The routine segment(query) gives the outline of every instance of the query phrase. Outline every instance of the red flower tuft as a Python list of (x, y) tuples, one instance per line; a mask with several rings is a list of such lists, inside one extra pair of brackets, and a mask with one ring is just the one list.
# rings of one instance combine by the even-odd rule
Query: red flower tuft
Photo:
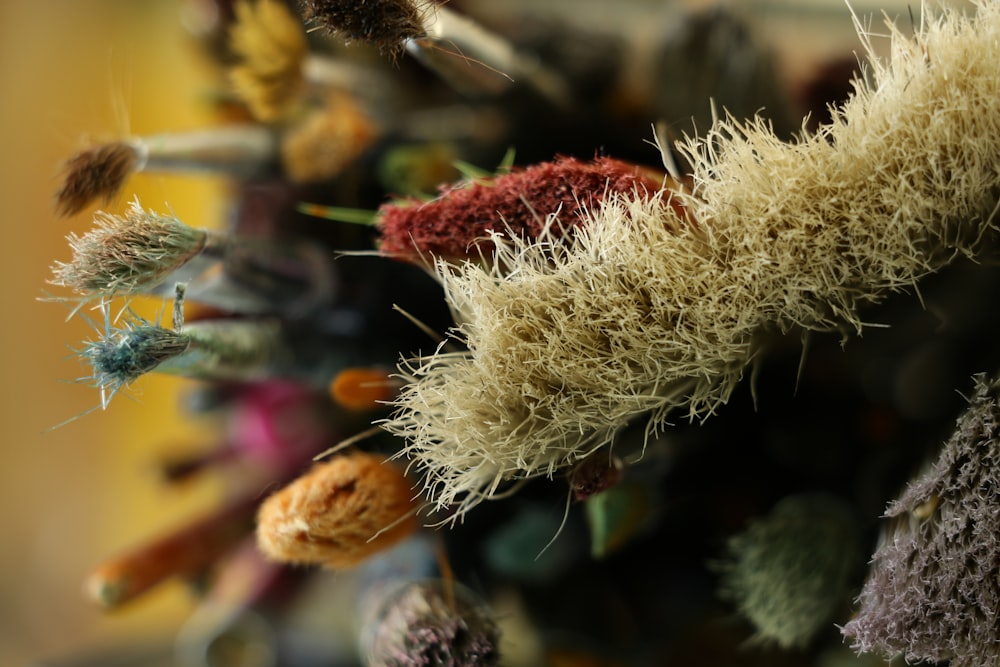
[(650, 197), (664, 187), (666, 179), (649, 168), (606, 157), (587, 162), (569, 157), (559, 157), (555, 161), (541, 163), (484, 181), (465, 182), (442, 187), (440, 197), (427, 203), (412, 198), (382, 206), (377, 214), (381, 237), (381, 252), (410, 259), (416, 254), (422, 256), (467, 257), (478, 242), (481, 249), (489, 251), (489, 241), (483, 243), (488, 231), (509, 231), (526, 238), (535, 238), (540, 234), (549, 215), (558, 212), (564, 228), (570, 228), (579, 222), (584, 211), (600, 204), (605, 197), (616, 194), (637, 197)]

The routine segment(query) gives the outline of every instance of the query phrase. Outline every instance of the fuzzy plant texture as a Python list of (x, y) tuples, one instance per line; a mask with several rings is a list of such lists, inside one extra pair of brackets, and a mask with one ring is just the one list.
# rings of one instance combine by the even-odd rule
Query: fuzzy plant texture
[(850, 577), (860, 554), (856, 530), (849, 507), (837, 498), (820, 493), (786, 497), (765, 517), (754, 520), (745, 531), (728, 539), (725, 559), (718, 563), (721, 596), (734, 604), (742, 616), (751, 622), (755, 629), (754, 641), (764, 644), (775, 644), (784, 649), (805, 648), (814, 637), (826, 627), (833, 628), (834, 615), (839, 608), (847, 606)]
[(446, 584), (441, 580), (413, 581), (383, 595), (384, 599), (365, 624), (366, 664), (370, 667), (488, 667), (499, 664), (499, 628), (488, 607), (469, 589), (460, 585)]
[(416, 525), (414, 504), (410, 484), (398, 466), (383, 461), (382, 457), (362, 452), (352, 452), (316, 465), (311, 471), (270, 496), (261, 504), (258, 514), (257, 538), (260, 551), (271, 560), (293, 563), (318, 563), (333, 568), (346, 568), (354, 566), (412, 533)]
[(936, 462), (905, 490), (901, 497), (889, 505), (886, 514), (893, 522), (876, 552), (859, 600), (859, 612), (842, 630), (858, 651), (893, 657), (901, 655), (909, 662), (950, 660), (951, 667), (968, 667), (1000, 664), (1000, 499), (996, 496), (1000, 482), (1000, 379), (979, 378), (974, 398)]
[[(693, 191), (630, 201), (613, 197), (591, 210), (572, 238), (500, 239), (493, 264), (437, 262), (437, 273), (458, 321), (454, 334), (468, 351), (444, 351), (400, 365), (407, 382), (385, 427), (407, 440), (404, 455), (425, 471), (426, 493), (438, 506), (455, 506), (457, 517), (483, 499), (495, 496), (506, 481), (555, 473), (610, 443), (625, 425), (645, 415), (650, 433), (659, 432), (680, 409), (691, 419), (705, 419), (726, 402), (759, 349), (760, 333), (772, 330), (862, 331), (861, 307), (916, 282), (962, 253), (973, 253), (991, 227), (1000, 183), (1000, 3), (988, 2), (972, 18), (949, 10), (932, 17), (925, 7), (923, 23), (912, 40), (891, 25), (891, 60), (869, 57), (868, 74), (830, 124), (791, 143), (782, 143), (763, 122), (720, 121), (703, 137), (679, 145), (692, 165)], [(673, 203), (679, 199), (688, 212), (682, 219)]]
[[(501, 230), (519, 237), (536, 238), (542, 233), (548, 215), (558, 210), (561, 222), (572, 224), (579, 222), (581, 208), (598, 205), (605, 197), (618, 194), (632, 198), (644, 197), (659, 190), (665, 180), (651, 170), (607, 157), (586, 161), (565, 157), (549, 161), (487, 179), (472, 179), (441, 188), (438, 198), (428, 202), (412, 197), (383, 205), (378, 211), (379, 249), (384, 254), (420, 262), (426, 257), (463, 258), (473, 254), (491, 252), (492, 246), (482, 242), (488, 232)], [(564, 231), (550, 226), (550, 233)]]
[(135, 293), (156, 285), (203, 249), (208, 236), (205, 231), (190, 227), (173, 217), (160, 215), (143, 209), (137, 200), (133, 200), (124, 216), (100, 212), (95, 215), (96, 227), (82, 236), (70, 234), (68, 238), (74, 255), (69, 263), (57, 262), (53, 269), (53, 284), (69, 287), (78, 293), (94, 296), (109, 296)]

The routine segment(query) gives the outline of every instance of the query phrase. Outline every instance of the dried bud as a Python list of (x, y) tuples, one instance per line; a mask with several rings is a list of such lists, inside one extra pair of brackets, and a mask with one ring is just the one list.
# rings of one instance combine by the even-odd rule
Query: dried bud
[(363, 631), (364, 649), (369, 667), (478, 667), (498, 664), (498, 649), (499, 631), (490, 611), (484, 603), (466, 587), (458, 585), (450, 592), (440, 579), (409, 583), (382, 593), (369, 612)]
[[(622, 194), (633, 198), (651, 196), (663, 187), (663, 178), (649, 169), (611, 158), (601, 158), (588, 162), (563, 156), (554, 161), (537, 164), (487, 180), (477, 180), (444, 187), (437, 199), (427, 202), (413, 198), (385, 205), (379, 210), (380, 250), (386, 254), (410, 257), (416, 254), (455, 258), (468, 256), (477, 242), (487, 241), (487, 231), (506, 231), (523, 238), (539, 238), (549, 216), (559, 212), (560, 224), (568, 227), (578, 224), (582, 210), (599, 205), (604, 198), (614, 194)], [(478, 248), (490, 253), (488, 242)]]
[(601, 451), (586, 458), (574, 468), (570, 476), (570, 483), (574, 500), (582, 501), (605, 491), (619, 483), (622, 479), (624, 465), (620, 458), (605, 452)]
[(403, 539), (416, 528), (415, 503), (410, 483), (399, 467), (374, 454), (354, 452), (317, 465), (310, 471), (264, 501), (258, 515), (257, 535), (259, 547), (271, 559), (296, 563), (316, 563), (335, 568), (351, 567)]
[(397, 392), (399, 383), (390, 376), (385, 370), (377, 368), (351, 367), (340, 371), (329, 386), (329, 393), (334, 402), (343, 407), (351, 410), (362, 411), (377, 409), (380, 405), (393, 399)]
[(727, 545), (727, 560), (719, 564), (722, 596), (733, 601), (742, 615), (752, 622), (756, 629), (755, 639), (764, 643), (775, 643), (783, 648), (803, 648), (828, 623), (832, 623), (834, 612), (846, 600), (850, 575), (858, 562), (859, 549), (850, 514), (841, 501), (825, 495), (800, 495), (784, 499), (765, 517), (752, 522), (746, 531), (731, 538)]
[(58, 262), (53, 268), (53, 284), (69, 287), (81, 294), (103, 295), (132, 294), (155, 287), (188, 262), (204, 248), (208, 236), (205, 231), (190, 227), (174, 217), (161, 215), (145, 209), (134, 199), (125, 214), (118, 215), (99, 211), (94, 217), (95, 227), (81, 237), (71, 233), (68, 238), (73, 252), (73, 260), (67, 263)]
[(971, 403), (937, 461), (894, 502), (890, 504), (885, 515), (895, 520), (873, 557), (871, 569), (860, 596), (858, 614), (842, 629), (854, 641), (853, 647), (860, 652), (875, 652), (888, 656), (903, 655), (907, 662), (950, 660), (953, 667), (970, 667), (1000, 662), (1000, 532), (1000, 502), (996, 493), (1000, 485), (1000, 381), (980, 377)]
[(63, 168), (64, 174), (62, 187), (56, 194), (56, 207), (59, 214), (65, 216), (79, 213), (94, 200), (100, 199), (107, 203), (120, 192), (127, 179), (136, 171), (140, 158), (134, 146), (125, 142), (114, 142), (108, 144), (95, 146), (78, 153), (67, 160)]
[(404, 0), (368, 0), (364, 2), (337, 0), (304, 0), (301, 2), (304, 18), (326, 32), (340, 35), (348, 41), (361, 41), (373, 44), (381, 50), (396, 55), (403, 49), (406, 40), (423, 36), (426, 32), (421, 8), (417, 3)]
[(288, 176), (293, 182), (302, 183), (326, 181), (339, 175), (367, 150), (378, 136), (378, 128), (365, 114), (356, 101), (346, 94), (331, 93), (323, 107), (313, 111), (285, 135), (281, 145), (282, 163)]

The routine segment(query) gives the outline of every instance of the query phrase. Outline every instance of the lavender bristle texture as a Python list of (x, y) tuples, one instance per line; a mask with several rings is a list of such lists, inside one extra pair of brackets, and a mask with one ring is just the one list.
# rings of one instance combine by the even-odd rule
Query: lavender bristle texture
[(842, 630), (858, 652), (876, 652), (886, 657), (902, 655), (907, 662), (950, 660), (951, 667), (977, 667), (1000, 664), (1000, 497), (996, 494), (1000, 486), (1000, 379), (979, 378), (971, 403), (936, 462), (907, 488), (900, 498), (889, 505), (885, 516), (893, 520), (872, 560), (871, 568), (858, 600), (859, 612)]
[(499, 660), (498, 644), (499, 630), (488, 609), (470, 590), (456, 585), (452, 606), (441, 580), (411, 583), (391, 594), (382, 604), (377, 625), (369, 630), (368, 667), (467, 667), (497, 665)]
[[(438, 257), (436, 272), (458, 323), (452, 333), (466, 351), (443, 350), (403, 361), (399, 370), (407, 381), (384, 428), (406, 440), (404, 455), (424, 474), (425, 495), (440, 509), (452, 507), (457, 518), (484, 500), (501, 496), (516, 480), (554, 475), (616, 439), (629, 426), (645, 418), (650, 437), (668, 429), (678, 417), (705, 421), (730, 400), (746, 373), (762, 358), (763, 340), (773, 332), (864, 332), (864, 309), (940, 270), (964, 255), (974, 255), (995, 232), (1000, 175), (1000, 2), (981, 2), (974, 22), (953, 10), (926, 18), (914, 39), (889, 24), (891, 59), (876, 58), (866, 32), (871, 82), (861, 81), (830, 124), (793, 142), (783, 142), (765, 121), (720, 120), (706, 135), (677, 145), (691, 166), (692, 189), (633, 201), (612, 197), (592, 209), (571, 239), (491, 237), (496, 249), (489, 263), (457, 263)], [(670, 202), (683, 203), (684, 217)]]

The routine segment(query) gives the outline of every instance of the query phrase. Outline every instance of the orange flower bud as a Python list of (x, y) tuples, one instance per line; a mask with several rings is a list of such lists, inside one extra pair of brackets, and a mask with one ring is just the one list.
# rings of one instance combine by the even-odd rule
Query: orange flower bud
[(385, 461), (378, 455), (356, 452), (316, 465), (313, 469), (267, 499), (260, 507), (257, 530), (258, 546), (271, 559), (296, 563), (318, 563), (334, 568), (350, 567), (387, 548), (413, 532), (417, 525), (415, 513), (416, 503), (411, 485), (399, 466)]
[(330, 395), (337, 404), (351, 410), (371, 410), (377, 408), (379, 403), (390, 401), (396, 396), (399, 383), (393, 380), (386, 371), (376, 368), (347, 368), (340, 372), (329, 386)]

